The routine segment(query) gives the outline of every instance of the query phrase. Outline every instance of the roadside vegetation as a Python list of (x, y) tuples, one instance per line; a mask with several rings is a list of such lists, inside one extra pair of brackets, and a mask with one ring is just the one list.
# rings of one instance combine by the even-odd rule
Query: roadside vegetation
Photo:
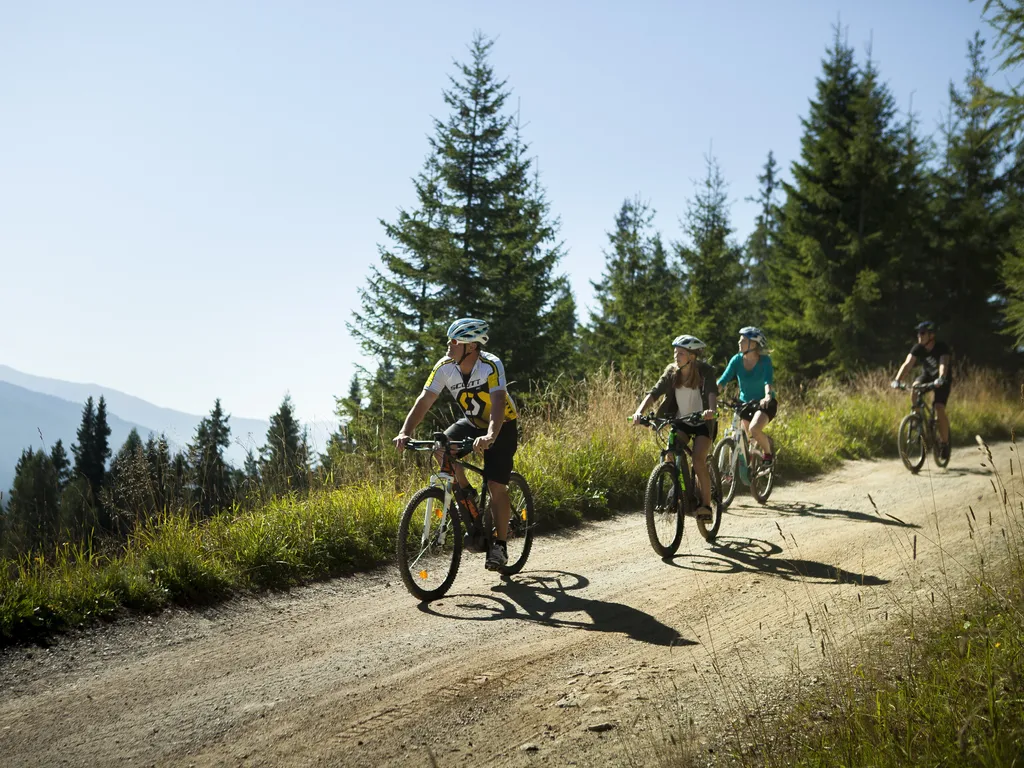
[[(350, 454), (343, 485), (327, 474), (310, 489), (274, 495), (254, 487), (251, 499), (208, 517), (182, 511), (164, 511), (141, 522), (125, 539), (93, 538), (0, 561), (0, 641), (19, 642), (115, 616), (126, 610), (156, 611), (168, 605), (203, 605), (249, 590), (284, 589), (306, 582), (370, 569), (387, 562), (393, 555), (399, 513), (410, 492), (428, 480), (428, 464), (393, 451), (362, 459)], [(658, 449), (649, 431), (631, 426), (626, 420), (643, 392), (639, 380), (608, 373), (561, 389), (535, 394), (533, 407), (524, 415), (523, 440), (516, 465), (533, 487), (540, 531), (572, 526), (620, 511), (636, 510)], [(849, 385), (830, 383), (785, 400), (771, 431), (777, 442), (779, 476), (785, 482), (827, 471), (846, 459), (896, 456), (895, 429), (908, 404), (908, 397), (888, 391), (885, 372), (862, 375)], [(977, 433), (989, 440), (1007, 439), (1021, 418), (1016, 398), (994, 375), (978, 370), (958, 378), (958, 402), (951, 412), (954, 442), (961, 444)]]

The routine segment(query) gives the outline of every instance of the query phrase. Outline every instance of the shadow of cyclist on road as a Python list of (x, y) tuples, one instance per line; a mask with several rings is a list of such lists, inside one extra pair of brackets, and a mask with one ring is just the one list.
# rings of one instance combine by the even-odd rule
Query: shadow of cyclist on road
[(469, 594), (449, 596), (443, 600), (419, 606), (421, 611), (437, 615), (465, 620), (487, 621), (513, 619), (533, 622), (547, 626), (573, 628), (588, 631), (621, 633), (641, 642), (664, 646), (695, 645), (695, 641), (682, 638), (678, 631), (662, 623), (651, 615), (629, 605), (583, 597), (571, 593), (589, 587), (589, 580), (582, 575), (560, 571), (529, 571), (492, 587), (492, 595)]
[(794, 515), (823, 518), (844, 517), (852, 520), (906, 528), (921, 528), (918, 524), (910, 523), (873, 513), (826, 507), (821, 504), (813, 502), (770, 502), (763, 506), (750, 506), (748, 514), (744, 514), (747, 510), (740, 508), (730, 507), (729, 513), (740, 517), (747, 516), (765, 517), (774, 513), (778, 515)]
[[(721, 572), (754, 571), (781, 578), (788, 581), (810, 581), (825, 583), (855, 584), (865, 586), (877, 586), (888, 584), (889, 580), (866, 574), (857, 573), (815, 561), (782, 557), (778, 557), (783, 551), (779, 545), (759, 539), (732, 537), (720, 537), (710, 549), (717, 557), (712, 557), (706, 554), (678, 555), (670, 562), (673, 566), (690, 570)], [(688, 563), (693, 558), (694, 564)]]

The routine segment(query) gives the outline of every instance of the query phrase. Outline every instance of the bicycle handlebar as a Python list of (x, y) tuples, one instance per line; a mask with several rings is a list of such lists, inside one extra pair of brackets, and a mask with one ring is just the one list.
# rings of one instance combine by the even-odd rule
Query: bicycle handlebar
[(420, 451), (432, 451), (446, 448), (456, 453), (464, 451), (468, 451), (473, 450), (474, 438), (467, 438), (456, 441), (450, 440), (444, 432), (435, 432), (432, 440), (408, 440), (405, 446), (407, 450)]
[(696, 427), (706, 422), (701, 411), (697, 411), (682, 417), (672, 418), (665, 418), (657, 417), (653, 414), (643, 415), (635, 419), (627, 417), (636, 424), (649, 427), (656, 429), (660, 429), (667, 425), (683, 425)]
[(748, 401), (741, 401), (735, 398), (730, 400), (723, 400), (718, 403), (719, 406), (731, 409), (735, 411), (739, 411), (752, 403), (759, 403), (761, 399), (756, 399)]
[(934, 381), (928, 382), (921, 383), (915, 382), (909, 387), (902, 382), (899, 382), (898, 390), (904, 391), (910, 388), (919, 391), (928, 391), (936, 389)]

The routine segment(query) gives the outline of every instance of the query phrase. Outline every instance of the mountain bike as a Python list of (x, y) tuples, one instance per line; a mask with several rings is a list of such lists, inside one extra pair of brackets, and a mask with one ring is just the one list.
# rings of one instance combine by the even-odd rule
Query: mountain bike
[[(691, 469), (692, 449), (686, 435), (676, 430), (677, 425), (697, 426), (706, 423), (700, 411), (675, 420), (659, 418), (652, 415), (636, 418), (635, 423), (652, 428), (659, 442), (665, 440), (665, 446), (660, 453), (660, 460), (650, 474), (645, 493), (645, 514), (649, 539), (654, 551), (662, 557), (671, 557), (678, 549), (682, 538), (685, 516), (694, 516), (701, 503), (698, 487)], [(698, 530), (706, 541), (713, 542), (720, 528), (723, 509), (720, 487), (714, 465), (709, 459), (708, 464), (711, 481), (711, 520), (696, 519)], [(665, 429), (670, 429), (667, 439), (662, 436)]]
[[(898, 428), (898, 448), (901, 459), (908, 470), (916, 474), (924, 464), (928, 451), (932, 450), (936, 465), (944, 469), (949, 464), (949, 456), (943, 454), (942, 445), (938, 440), (937, 419), (933, 404), (924, 401), (924, 393), (935, 389), (934, 383), (913, 383), (911, 412), (902, 419)], [(900, 390), (906, 390), (907, 386), (900, 382)]]
[[(733, 400), (720, 403), (734, 412), (731, 425), (715, 448), (712, 462), (716, 468), (722, 489), (723, 506), (728, 507), (734, 499), (739, 482), (748, 485), (754, 499), (763, 506), (767, 501), (774, 486), (774, 461), (769, 466), (764, 467), (761, 449), (756, 443), (751, 441), (741, 424), (740, 412), (750, 403)], [(769, 436), (769, 441), (774, 454), (774, 444)]]
[[(452, 454), (472, 450), (473, 438), (451, 442), (443, 432), (435, 432), (432, 440), (408, 441), (406, 449), (416, 451), (433, 451), (436, 459), (440, 455), (438, 470), (431, 475), (428, 486), (415, 492), (404, 509), (399, 523), (397, 553), (401, 578), (411, 594), (425, 603), (445, 596), (456, 577), (464, 548), (479, 552), (487, 552), (495, 532), (492, 519), (490, 494), (486, 482), (482, 483), (479, 505), (455, 482), (454, 465), (459, 465), (482, 477), (482, 469), (458, 459)], [(524, 566), (531, 551), (535, 521), (532, 494), (525, 478), (513, 471), (508, 486), (511, 511), (507, 539), (508, 563), (497, 570), (504, 576), (516, 575)]]

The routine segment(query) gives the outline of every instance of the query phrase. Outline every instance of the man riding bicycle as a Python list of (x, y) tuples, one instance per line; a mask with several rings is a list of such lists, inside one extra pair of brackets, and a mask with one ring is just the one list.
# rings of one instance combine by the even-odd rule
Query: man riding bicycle
[[(497, 570), (507, 564), (506, 543), (510, 513), (508, 485), (518, 444), (517, 409), (509, 393), (501, 359), (482, 350), (488, 339), (489, 324), (480, 319), (462, 318), (453, 322), (448, 330), (447, 355), (436, 363), (406, 419), (400, 432), (392, 441), (401, 452), (443, 389), (447, 389), (465, 414), (445, 431), (447, 438), (456, 441), (474, 437), (473, 450), (483, 453), (483, 477), (487, 481), (496, 533), (485, 561), (487, 570)], [(470, 487), (464, 469), (455, 463), (456, 482), (472, 498), (477, 498), (476, 490)]]
[(736, 378), (740, 392), (740, 400), (746, 404), (740, 414), (742, 428), (760, 447), (762, 454), (762, 466), (770, 467), (774, 460), (770, 440), (762, 431), (777, 414), (778, 404), (773, 387), (774, 371), (771, 357), (766, 353), (767, 341), (763, 332), (758, 327), (748, 326), (740, 329), (738, 346), (739, 352), (731, 358), (717, 384), (721, 388)]
[(916, 326), (917, 342), (911, 349), (906, 359), (900, 367), (891, 385), (895, 389), (901, 387), (903, 377), (907, 369), (919, 363), (922, 368), (922, 374), (915, 379), (914, 384), (933, 384), (934, 398), (933, 403), (938, 427), (940, 446), (943, 459), (948, 460), (950, 448), (949, 443), (949, 423), (946, 408), (952, 385), (951, 350), (947, 344), (936, 339), (936, 325), (930, 321), (923, 321)]

